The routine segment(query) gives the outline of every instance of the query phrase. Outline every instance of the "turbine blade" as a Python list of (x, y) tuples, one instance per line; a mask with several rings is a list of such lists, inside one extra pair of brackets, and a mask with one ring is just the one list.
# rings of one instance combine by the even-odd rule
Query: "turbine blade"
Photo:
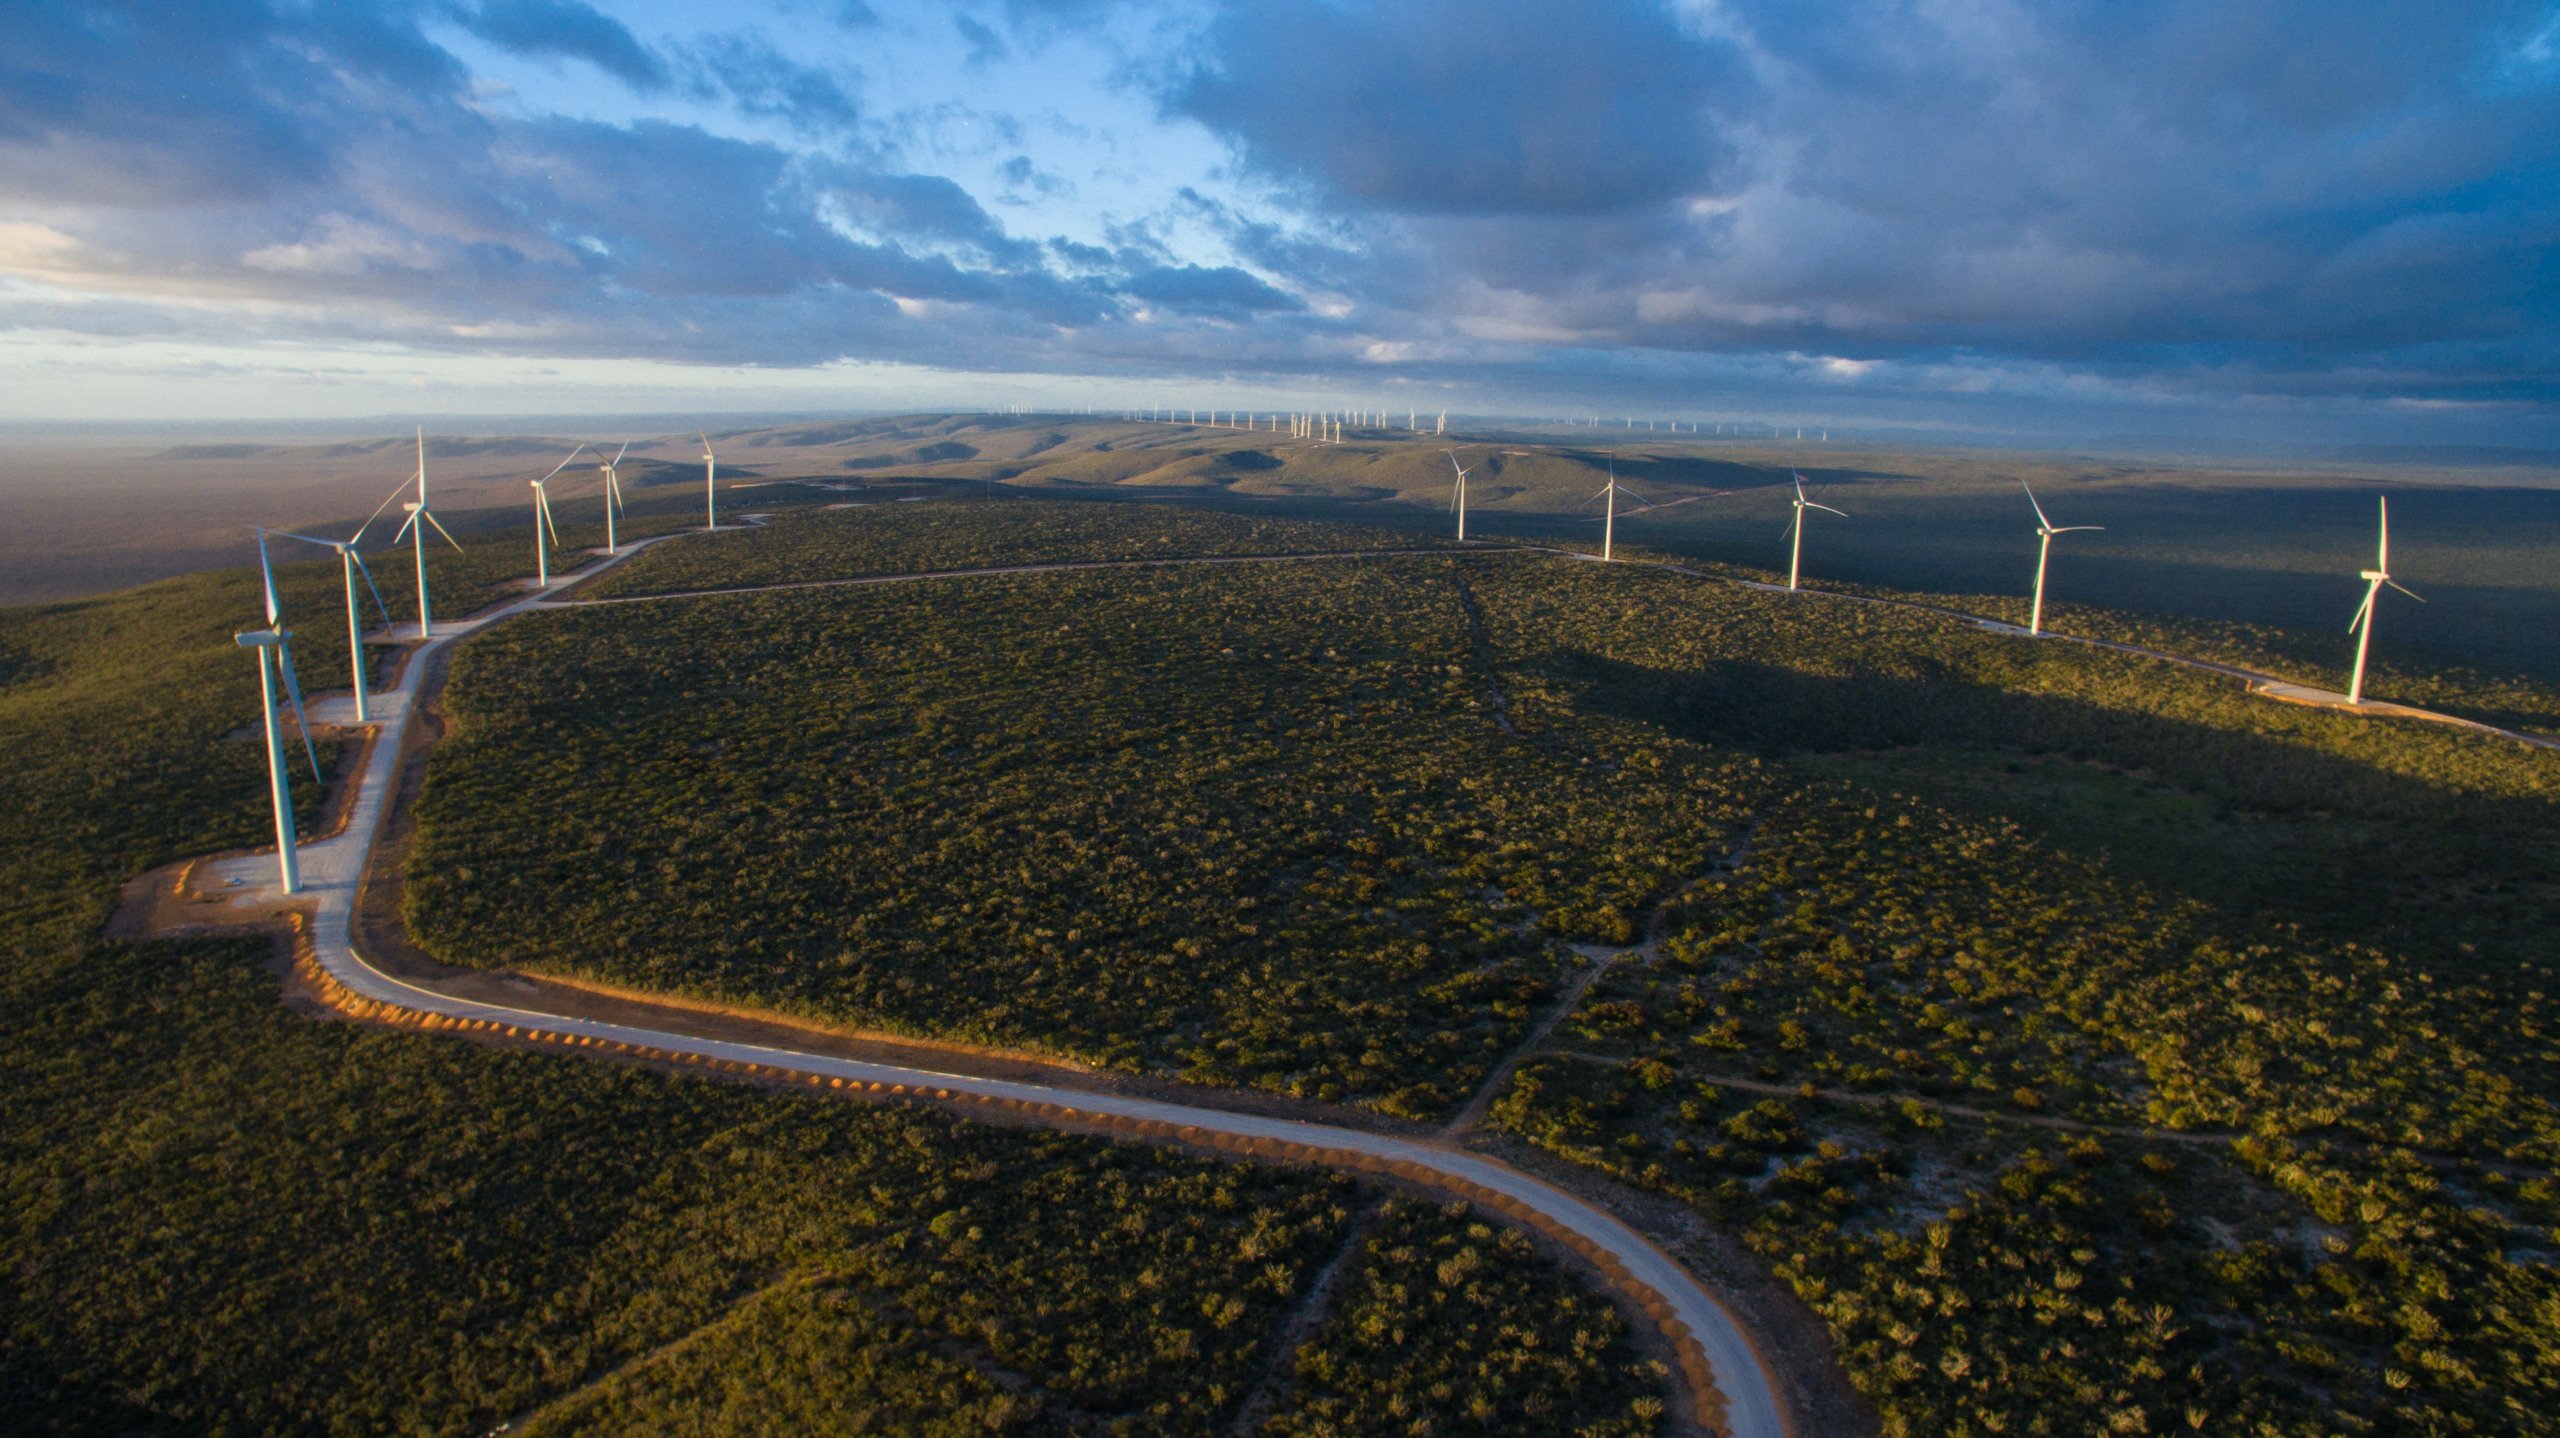
[(2030, 487), (2022, 479), (2021, 486), (2028, 497), (2041, 526), (2049, 531), (2056, 532), (2049, 519), (2034, 496)]
[(316, 783), (325, 783), (318, 764), (306, 710), (299, 687), (288, 638), (278, 631), (279, 664)]
[(340, 541), (288, 531), (272, 530), (260, 530), (260, 532), (278, 537), (292, 539), (333, 548), (339, 547)]
[(2103, 531), (2104, 526), (2070, 526), (2052, 529), (2051, 532), (2057, 534), (2075, 532), (2096, 532)]
[(617, 466), (628, 450), (628, 441), (625, 441), (621, 446), (616, 455), (613, 464)]
[(2388, 561), (2388, 552), (2389, 544), (2387, 498), (2378, 496), (2379, 518), (2379, 533), (2376, 569), (2387, 573), (2389, 568)]
[(2417, 595), (2412, 591), (2394, 581), (2384, 581), (2391, 588), (2416, 601), (2422, 603), (2426, 602), (2422, 597)]
[(2347, 628), (2351, 634), (2368, 622), (2374, 603), (2374, 598), (2379, 586), (2369, 585), (2367, 594)]
[(273, 579), (265, 531), (261, 530), (257, 532), (261, 569), (265, 618), (270, 628), (274, 628), (279, 621), (280, 605)]
[(432, 514), (429, 510), (422, 508), (416, 513), (441, 534), (457, 552), (465, 552), (459, 544)]
[(375, 599), (378, 611), (381, 615), (385, 626), (390, 624), (391, 620), (379, 589), (361, 555), (350, 545), (347, 552), (357, 570), (364, 578)]
[(1835, 514), (1840, 517), (1849, 517), (1846, 512), (1832, 507), (1807, 500), (1806, 508), (1818, 509)]
[(417, 512), (412, 511), (390, 542), (396, 545), (408, 536), (411, 529), (417, 522)]
[(554, 477), (580, 454), (585, 450), (586, 446), (582, 443), (548, 473), (543, 477), (545, 482)]
[(416, 477), (413, 473), (411, 478), (405, 480), (388, 495), (364, 521), (348, 542), (352, 544), (360, 542), (366, 530), (393, 502), (399, 499)]

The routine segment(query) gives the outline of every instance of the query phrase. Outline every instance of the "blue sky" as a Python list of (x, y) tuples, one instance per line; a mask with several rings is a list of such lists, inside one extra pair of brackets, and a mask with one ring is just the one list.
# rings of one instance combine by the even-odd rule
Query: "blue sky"
[(1862, 0), (1551, 4), (1514, 0), (963, 1), (828, 0), (41, 3), (0, 4), (0, 418), (128, 418), (1170, 402), (1654, 415), (1986, 434), (2560, 444), (2560, 3)]

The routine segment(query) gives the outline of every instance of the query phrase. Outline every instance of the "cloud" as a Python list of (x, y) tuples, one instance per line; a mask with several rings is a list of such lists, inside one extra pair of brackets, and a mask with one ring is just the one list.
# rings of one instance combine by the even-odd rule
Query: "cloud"
[(1242, 318), (1258, 312), (1303, 310), (1303, 302), (1279, 291), (1250, 273), (1234, 267), (1160, 266), (1136, 271), (1120, 287), (1122, 291), (1157, 306), (1198, 314), (1216, 314)]
[(1723, 43), (1688, 33), (1659, 5), (1612, 3), (1559, 6), (1540, 0), (1384, 0), (1346, 5), (1314, 0), (1250, 0), (1225, 8), (1209, 26), (1199, 59), (1164, 98), (1171, 109), (1225, 134), (1261, 171), (1386, 211), (1459, 214), (1598, 213), (1719, 188), (1734, 161), (1716, 110), (1751, 88), (1738, 55)]
[(865, 117), (851, 85), (831, 70), (794, 61), (765, 39), (749, 34), (723, 34), (706, 38), (688, 49), (697, 73), (693, 88), (697, 95), (725, 94), (745, 114), (780, 120), (801, 134), (834, 137), (859, 137)]
[(1647, 0), (1573, 6), (1246, 0), (1203, 25), (1195, 54), (1158, 83), (1160, 104), (1213, 130), (1280, 204), (1237, 217), (1231, 241), (1268, 273), (1350, 293), (1366, 324), (1632, 357), (1749, 352), (1821, 354), (1854, 364), (1978, 353), (2120, 373), (2154, 371), (2236, 386), (2400, 383), (2458, 346), (2469, 367), (2494, 352), (2541, 371), (2511, 381), (2551, 390), (2560, 314), (2560, 72), (2517, 78), (2551, 21), (2548, 4), (2285, 0), (2239, 7), (2199, 0), (2135, 7), (2016, 3), (1936, 7), (1866, 0), (1809, 8), (1780, 0), (1701, 0), (1678, 16)]
[(452, 17), (475, 35), (512, 53), (534, 58), (582, 60), (640, 90), (666, 89), (671, 79), (666, 64), (642, 45), (626, 26), (579, 0), (481, 0), (475, 5), (453, 7)]
[[(425, 350), (795, 365), (863, 357), (988, 370), (1256, 374), (1297, 387), (1338, 375), (1503, 393), (1785, 394), (1829, 405), (2370, 404), (2376, 412), (2560, 414), (2560, 73), (2551, 0), (1917, 4), (1855, 0), (1811, 8), (1769, 0), (1231, 0), (1204, 12), (1158, 0), (975, 0), (965, 8), (803, 5), (782, 21), (725, 13), (714, 31), (666, 31), (570, 0), (56, 1), (14, 5), (0, 65), (0, 324), (84, 334), (332, 340)], [(503, 92), (436, 41), (465, 31), (510, 53), (594, 68), (546, 94)], [(1003, 94), (971, 60), (1038, 76)]]

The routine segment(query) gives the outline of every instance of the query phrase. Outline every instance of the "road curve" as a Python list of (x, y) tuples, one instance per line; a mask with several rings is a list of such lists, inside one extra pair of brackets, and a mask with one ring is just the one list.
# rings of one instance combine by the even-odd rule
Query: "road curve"
[[(1740, 1438), (1792, 1438), (1772, 1375), (1733, 1316), (1685, 1268), (1625, 1223), (1581, 1198), (1492, 1158), (1444, 1143), (1161, 1101), (863, 1061), (571, 1017), (450, 997), (400, 980), (374, 967), (354, 946), (353, 919), (358, 890), (393, 794), (402, 744), (434, 652), (519, 613), (557, 606), (557, 593), (672, 535), (641, 542), (510, 604), (449, 625), (410, 652), (397, 686), (374, 696), (374, 735), (338, 833), (298, 847), (305, 890), (297, 900), (319, 986), (332, 1002), (359, 1014), (427, 1027), (464, 1029), (709, 1065), (823, 1086), (988, 1104), (1029, 1116), (1393, 1175), (1448, 1190), (1506, 1213), (1579, 1251), (1634, 1297), (1672, 1341), (1704, 1422)], [(251, 902), (276, 904), (273, 855), (250, 852), (199, 865), (199, 883)], [(347, 712), (342, 700), (320, 708), (320, 723)]]

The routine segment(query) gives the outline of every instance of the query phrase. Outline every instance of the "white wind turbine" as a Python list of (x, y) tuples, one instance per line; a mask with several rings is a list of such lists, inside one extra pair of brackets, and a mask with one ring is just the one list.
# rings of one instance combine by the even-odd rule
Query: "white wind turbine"
[(284, 531), (255, 530), (260, 535), (263, 561), (265, 539), (269, 534), (335, 549), (341, 559), (345, 588), (353, 688), (354, 721), (360, 725), (370, 722), (367, 689), (368, 676), (364, 653), (356, 579), (360, 573), (371, 592), (387, 629), (391, 621), (380, 592), (355, 546), (362, 534), (361, 526), (355, 538), (342, 541)]
[[(1604, 539), (1602, 559), (1606, 563), (1613, 559), (1615, 503), (1620, 491), (1626, 488), (1615, 479), (1613, 459), (1609, 464), (1608, 482), (1604, 489), (1585, 502), (1586, 507), (1591, 502), (1605, 500), (1604, 521)], [(1641, 503), (1651, 503), (1631, 490), (1625, 490)]]
[(258, 533), (266, 629), (235, 635), (235, 643), (258, 653), (271, 796), (279, 853), (280, 890), (288, 895), (300, 892), (295, 829), (288, 767), (285, 758), (277, 699), (279, 681), (291, 701), (316, 783), (322, 780), (289, 648), (290, 633), (280, 627), (280, 606), (274, 584), (264, 531)]
[(547, 484), (585, 449), (582, 444), (541, 479), (530, 482), (533, 493), (537, 556), (537, 588), (548, 589), (547, 551), (549, 547), (561, 544), (548, 500)]
[(413, 539), (420, 618), (420, 640), (424, 641), (432, 636), (432, 624), (427, 573), (425, 568), (423, 535), (426, 527), (431, 525), (460, 553), (462, 548), (435, 518), (427, 504), (426, 470), (421, 427), (417, 442), (418, 466), (415, 476), (418, 499), (402, 504), (409, 517), (394, 538), (395, 545), (403, 535)]
[(1452, 506), (1457, 518), (1456, 540), (1463, 545), (1465, 539), (1467, 480), (1470, 471), (1459, 466), (1452, 451), (1444, 451), (1455, 472)]
[(1797, 591), (1801, 552), (1801, 541), (1806, 510), (1818, 509), (1846, 518), (1845, 512), (1811, 501), (1806, 497), (1800, 476), (1791, 471), (1795, 491), (1793, 500), (1794, 512), (1791, 522), (1791, 552), (1788, 588), (1790, 592)]
[(707, 439), (707, 433), (700, 433), (704, 447), (704, 458), (706, 466), (706, 531), (716, 530), (716, 457)]
[(616, 519), (624, 504), (618, 481), (618, 464), (629, 448), (626, 441), (613, 459), (599, 466), (606, 482), (607, 554), (618, 554)]
[(2359, 573), (2368, 583), (2367, 593), (2350, 625), (2358, 640), (2348, 699), (2351, 704), (2360, 704), (2375, 610), (2380, 591), (2386, 586), (2422, 603), (2423, 599), (2395, 581), (2388, 571), (2388, 523), (2387, 498), (2379, 498), (2379, 532), (2376, 566)]
[(2040, 541), (2030, 628), (2031, 637), (2041, 636), (2041, 613), (2045, 589), (2046, 567), (2052, 538), (2057, 534), (2073, 532), (2100, 532), (2103, 526), (2053, 526), (2028, 487), (2022, 482), (2022, 488), (2026, 491), (2037, 518), (2037, 531)]

